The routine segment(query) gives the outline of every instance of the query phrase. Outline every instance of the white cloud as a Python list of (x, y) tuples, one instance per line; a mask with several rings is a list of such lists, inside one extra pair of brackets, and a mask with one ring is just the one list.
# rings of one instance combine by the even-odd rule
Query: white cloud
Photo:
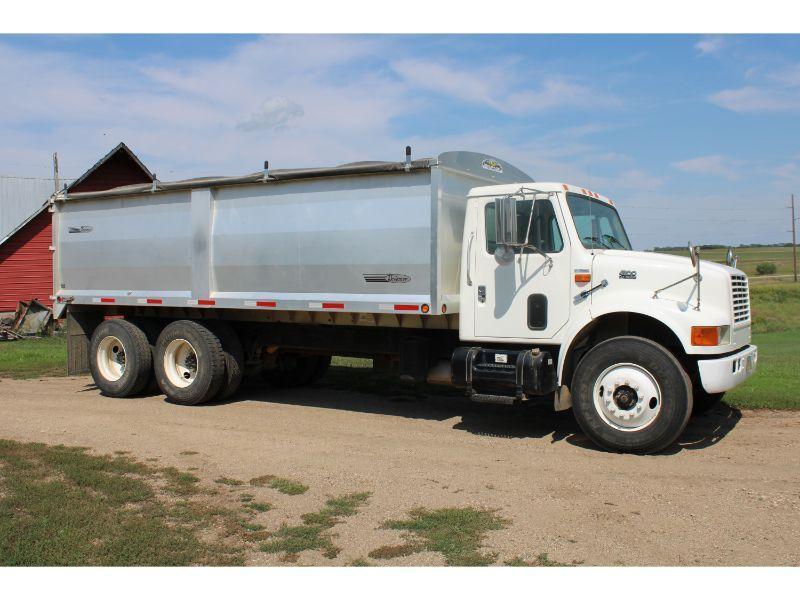
[(741, 88), (725, 90), (713, 94), (708, 98), (711, 102), (719, 106), (736, 112), (747, 113), (778, 112), (789, 112), (800, 111), (800, 90), (792, 90), (764, 87), (746, 86)]
[(449, 64), (419, 59), (407, 59), (394, 62), (392, 66), (396, 73), (412, 87), (438, 93), (474, 104), (482, 105), (509, 116), (521, 116), (561, 108), (605, 108), (619, 105), (619, 100), (611, 95), (561, 77), (549, 76), (542, 79), (541, 85), (536, 88), (519, 87), (519, 80), (527, 82), (527, 78), (520, 78), (510, 64), (497, 65), (492, 68), (465, 69)]
[(285, 126), (289, 121), (303, 116), (304, 112), (302, 106), (284, 97), (270, 99), (264, 101), (258, 111), (254, 113), (250, 118), (237, 124), (237, 129), (244, 131), (250, 131), (276, 129)]
[(709, 101), (721, 107), (740, 113), (759, 113), (794, 112), (800, 111), (800, 62), (790, 66), (772, 70), (766, 70), (763, 65), (748, 68), (745, 74), (745, 78), (753, 83), (742, 87), (723, 90), (713, 94), (709, 97)]
[(703, 175), (715, 175), (730, 180), (734, 180), (739, 178), (739, 174), (735, 168), (738, 163), (727, 158), (721, 155), (708, 155), (671, 163), (673, 167), (681, 171)]
[(703, 55), (715, 54), (722, 50), (726, 46), (726, 42), (725, 38), (718, 36), (713, 36), (709, 37), (706, 37), (702, 39), (695, 44), (695, 48)]

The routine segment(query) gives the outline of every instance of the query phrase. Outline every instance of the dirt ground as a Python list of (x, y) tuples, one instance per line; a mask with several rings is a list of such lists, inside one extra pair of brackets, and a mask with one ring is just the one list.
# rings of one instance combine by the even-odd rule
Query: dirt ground
[[(658, 456), (633, 456), (602, 452), (587, 442), (569, 413), (555, 414), (544, 408), (476, 405), (453, 397), (403, 401), (330, 389), (246, 390), (227, 403), (192, 407), (172, 406), (159, 396), (120, 400), (102, 397), (87, 377), (0, 382), (0, 438), (87, 446), (99, 452), (130, 451), (139, 459), (189, 469), (209, 483), (222, 476), (244, 480), (269, 473), (292, 478), (310, 485), (308, 493), (289, 497), (265, 488), (258, 492), (276, 506), (257, 518), (268, 528), (299, 523), (299, 514), (319, 509), (330, 495), (371, 491), (369, 504), (334, 528), (335, 543), (343, 549), (335, 560), (314, 551), (302, 552), (297, 564), (344, 565), (379, 547), (402, 542), (401, 532), (379, 528), (385, 520), (405, 518), (410, 508), (479, 507), (494, 509), (511, 522), (506, 528), (488, 533), (482, 550), (498, 554), (498, 563), (518, 557), (530, 560), (545, 551), (555, 561), (596, 565), (800, 565), (800, 412), (741, 412), (723, 406), (707, 416), (693, 420), (677, 446)], [(384, 564), (443, 564), (441, 555), (427, 552), (380, 562)], [(254, 552), (248, 559), (251, 564), (279, 564), (278, 556)]]

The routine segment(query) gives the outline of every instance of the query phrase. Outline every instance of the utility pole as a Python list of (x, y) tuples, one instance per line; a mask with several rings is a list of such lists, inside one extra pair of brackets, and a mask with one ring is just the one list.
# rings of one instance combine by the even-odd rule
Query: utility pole
[(792, 229), (792, 238), (793, 260), (793, 265), (794, 283), (798, 283), (797, 258), (796, 231), (795, 204), (794, 199), (794, 194), (791, 194), (791, 207)]
[(59, 176), (58, 158), (57, 152), (53, 154), (54, 183), (54, 188), (55, 194), (59, 192), (60, 185)]

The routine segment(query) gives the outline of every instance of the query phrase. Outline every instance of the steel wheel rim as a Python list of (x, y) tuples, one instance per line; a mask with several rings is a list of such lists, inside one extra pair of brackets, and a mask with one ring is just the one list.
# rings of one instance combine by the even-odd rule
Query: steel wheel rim
[(662, 394), (656, 379), (647, 369), (632, 363), (620, 363), (608, 367), (597, 377), (593, 390), (593, 399), (595, 408), (600, 417), (610, 426), (620, 431), (631, 432), (643, 429), (652, 424), (660, 412), (662, 404)]
[(126, 356), (124, 347), (119, 339), (114, 336), (107, 336), (99, 343), (96, 355), (96, 362), (101, 375), (104, 379), (111, 382), (115, 382), (121, 379), (124, 374), (126, 367)]
[(189, 387), (194, 381), (197, 375), (197, 355), (193, 346), (186, 339), (174, 339), (167, 346), (164, 353), (164, 370), (168, 380), (173, 385), (177, 387), (184, 388)]

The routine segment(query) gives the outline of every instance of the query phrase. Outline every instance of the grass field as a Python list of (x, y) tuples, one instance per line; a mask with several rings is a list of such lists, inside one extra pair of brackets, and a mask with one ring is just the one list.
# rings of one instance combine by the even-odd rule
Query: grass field
[[(740, 257), (736, 267), (745, 272), (749, 277), (753, 277), (753, 284), (766, 283), (789, 280), (792, 273), (792, 247), (761, 247), (759, 248), (734, 248), (734, 253)], [(724, 264), (727, 252), (726, 248), (701, 250), (701, 259), (708, 260)], [(774, 277), (767, 277), (757, 276), (756, 267), (761, 262), (771, 262), (776, 264), (777, 270)], [(665, 253), (689, 257), (686, 249), (665, 251)]]
[[(800, 410), (800, 333), (800, 285), (785, 283), (757, 286), (751, 288), (753, 320), (753, 343), (759, 346), (759, 364), (755, 375), (747, 382), (726, 395), (727, 404), (741, 408), (767, 408)], [(395, 377), (389, 377), (384, 373), (363, 369), (371, 363), (365, 360), (335, 357), (328, 375), (317, 385), (394, 397), (409, 397), (422, 398), (430, 394), (458, 394), (452, 388), (405, 384)], [(31, 339), (12, 342), (0, 342), (0, 378), (30, 378), (65, 375), (66, 349), (64, 336), (45, 339)], [(346, 367), (363, 367), (356, 371)]]

